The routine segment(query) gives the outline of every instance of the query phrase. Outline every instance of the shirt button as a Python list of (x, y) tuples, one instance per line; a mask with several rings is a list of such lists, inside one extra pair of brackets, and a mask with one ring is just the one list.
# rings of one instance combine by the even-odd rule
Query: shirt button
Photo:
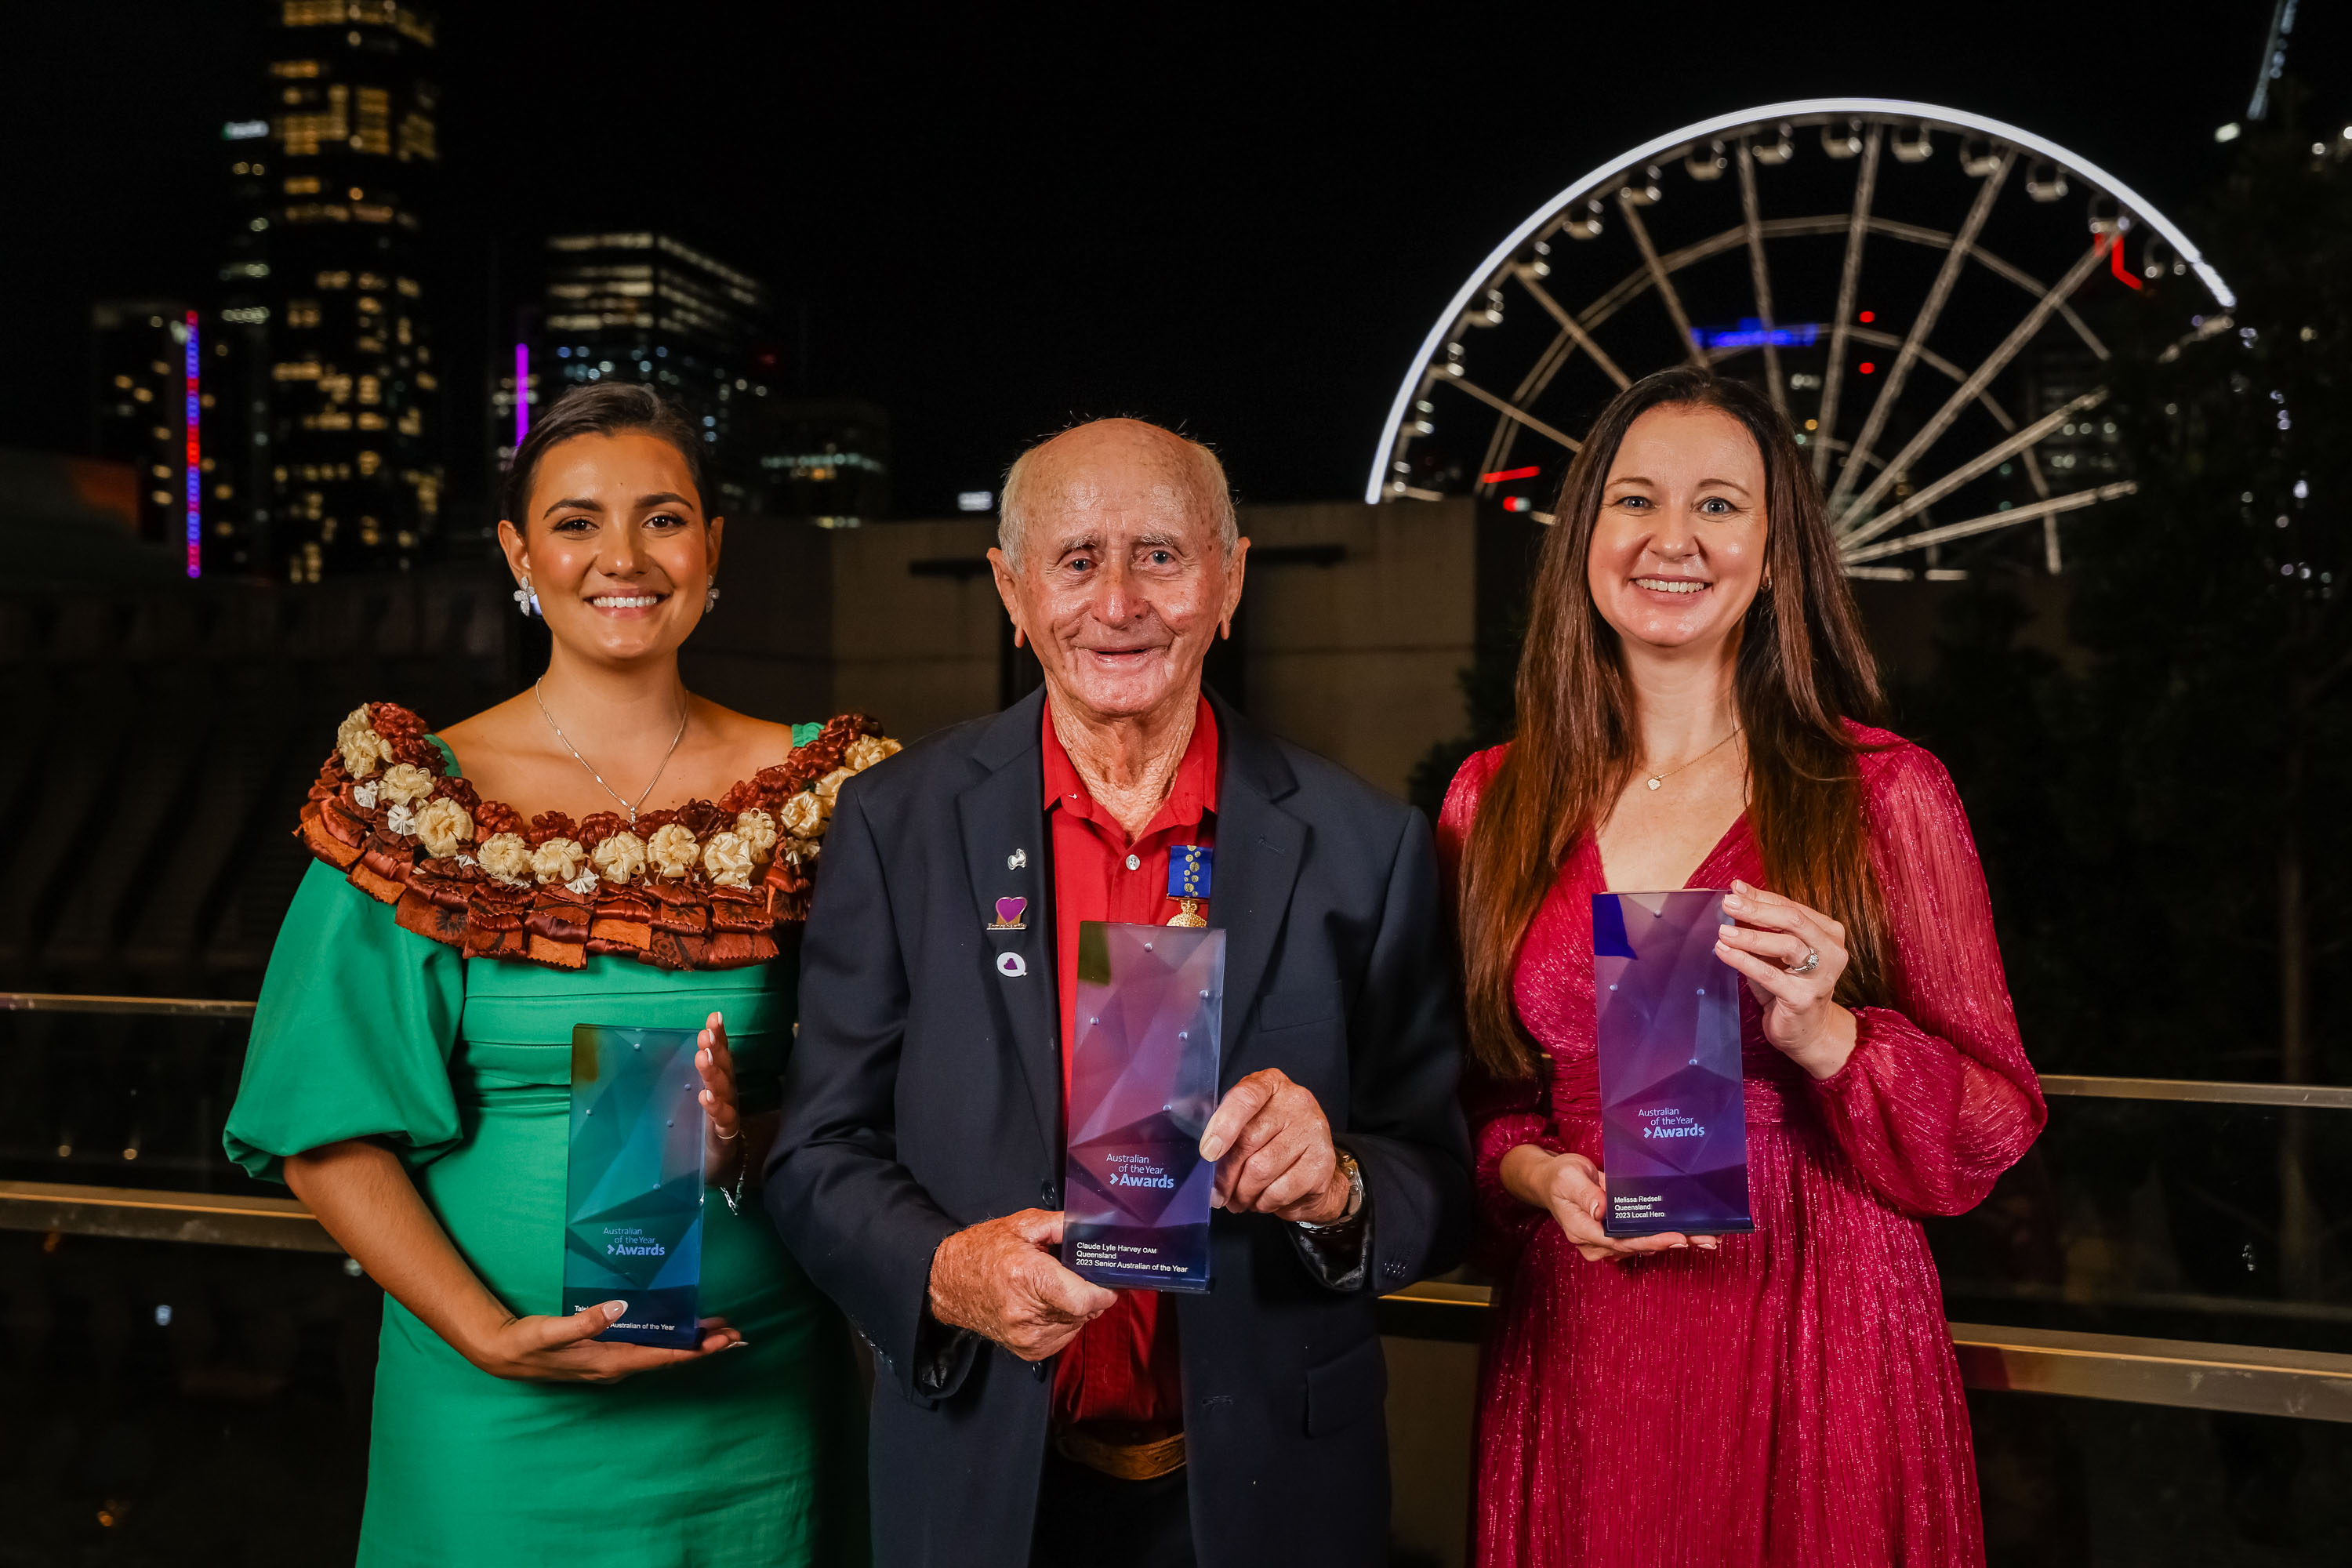
[(1138, 856), (1131, 854), (1127, 857), (1125, 864), (1127, 868), (1131, 871), (1139, 870), (1140, 861)]

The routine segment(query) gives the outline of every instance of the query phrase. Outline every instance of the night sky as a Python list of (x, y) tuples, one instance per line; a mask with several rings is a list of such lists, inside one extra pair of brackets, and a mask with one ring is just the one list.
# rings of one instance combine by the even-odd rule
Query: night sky
[[(718, 5), (672, 0), (664, 5), (461, 5), (440, 10), (443, 181), (436, 222), (438, 331), (451, 380), (452, 479), (479, 479), (480, 381), (500, 263), (551, 230), (607, 223), (664, 228), (764, 278), (810, 321), (809, 391), (871, 396), (893, 415), (898, 511), (939, 514), (960, 488), (989, 488), (1014, 451), (1075, 416), (1127, 412), (1181, 426), (1221, 448), (1245, 501), (1355, 496), (1395, 383), (1438, 309), (1496, 240), (1545, 197), (1618, 152), (1710, 113), (1826, 92), (1916, 98), (2003, 118), (2081, 151), (2180, 217), (2224, 164), (2211, 129), (2242, 113), (2271, 16), (2271, 0), (2155, 7), (1974, 1), (1932, 5), (1332, 6), (1215, 14), (1201, 9)], [(104, 295), (207, 296), (229, 222), (224, 120), (265, 113), (272, 5), (135, 3), (14, 7), (0, 111), (0, 282), (7, 306), (0, 445), (74, 451), (87, 443), (87, 305)], [(2352, 36), (2344, 7), (2305, 5), (2291, 61), (2340, 112)]]

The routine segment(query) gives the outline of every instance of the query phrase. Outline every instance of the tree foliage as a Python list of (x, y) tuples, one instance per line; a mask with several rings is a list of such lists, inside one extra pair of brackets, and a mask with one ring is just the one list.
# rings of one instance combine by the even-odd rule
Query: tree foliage
[(2352, 172), (2338, 143), (2287, 131), (2246, 139), (2235, 170), (2189, 222), (2239, 302), (2188, 343), (2170, 342), (2194, 278), (2178, 278), (2116, 323), (2113, 406), (2138, 492), (2068, 525), (2074, 669), (2016, 647), (2017, 613), (1994, 590), (1968, 595), (1947, 622), (1937, 675), (1904, 700), (1906, 721), (1952, 765), (1982, 838), (2013, 986), (2038, 1062), (2064, 1069), (2200, 1077), (2352, 1078), (2352, 997), (2345, 994), (2352, 913)]

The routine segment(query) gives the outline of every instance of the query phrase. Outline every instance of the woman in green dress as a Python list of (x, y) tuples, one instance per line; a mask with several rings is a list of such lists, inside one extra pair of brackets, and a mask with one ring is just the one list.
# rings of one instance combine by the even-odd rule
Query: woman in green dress
[[(820, 835), (840, 779), (897, 750), (869, 720), (773, 726), (691, 696), (679, 679), (677, 649), (715, 601), (722, 521), (705, 515), (697, 433), (646, 388), (612, 384), (578, 389), (555, 405), (516, 454), (499, 533), (526, 613), (543, 613), (553, 643), (545, 676), (529, 691), (436, 735), (406, 710), (379, 702), (350, 716), (302, 813), (300, 835), (316, 856), (278, 935), (225, 1141), (231, 1156), (257, 1175), (284, 1180), (385, 1291), (361, 1563), (667, 1568), (858, 1563), (866, 1550), (859, 1398), (845, 1324), (775, 1237), (755, 1193), (795, 1013), (793, 946)], [(709, 1176), (698, 1345), (665, 1349), (597, 1341), (624, 1302), (561, 1314), (572, 1032), (577, 1023), (702, 1029)]]

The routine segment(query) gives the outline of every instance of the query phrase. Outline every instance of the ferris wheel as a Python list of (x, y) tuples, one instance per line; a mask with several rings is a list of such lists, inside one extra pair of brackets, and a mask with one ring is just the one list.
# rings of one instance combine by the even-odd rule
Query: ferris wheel
[(2230, 329), (2233, 295), (2183, 231), (2118, 179), (2042, 137), (1972, 113), (1919, 102), (1859, 98), (1794, 101), (1718, 116), (1647, 142), (1567, 186), (1506, 237), (1441, 312), (1396, 394), (1367, 485), (1367, 502), (1477, 494), (1541, 520), (1582, 430), (1609, 397), (1642, 374), (1684, 363), (1756, 381), (1790, 418), (1822, 484), (1849, 575), (1903, 580), (1964, 576), (1992, 552), (2034, 552), (2051, 573), (2061, 569), (2060, 516), (2133, 491), (2102, 406), (2111, 351), (2085, 316), (2102, 289), (2164, 314), (2167, 335), (2201, 337)]

